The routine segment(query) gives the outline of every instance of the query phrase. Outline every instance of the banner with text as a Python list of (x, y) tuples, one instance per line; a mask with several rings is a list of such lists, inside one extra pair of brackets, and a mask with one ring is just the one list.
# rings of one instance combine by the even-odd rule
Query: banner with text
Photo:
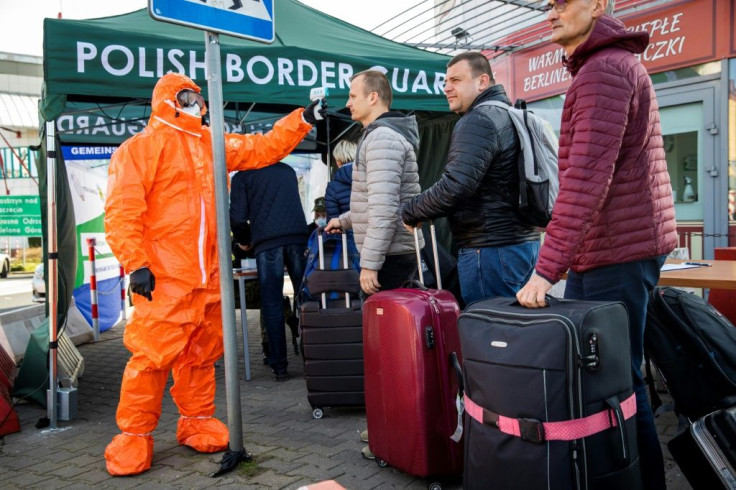
[(67, 171), (74, 209), (76, 225), (78, 264), (73, 295), (77, 307), (85, 319), (92, 325), (90, 288), (91, 263), (89, 259), (88, 238), (95, 238), (95, 270), (97, 281), (99, 321), (100, 331), (104, 331), (116, 324), (122, 313), (121, 306), (119, 264), (106, 242), (104, 224), (104, 208), (109, 160), (117, 146), (62, 146), (62, 152)]

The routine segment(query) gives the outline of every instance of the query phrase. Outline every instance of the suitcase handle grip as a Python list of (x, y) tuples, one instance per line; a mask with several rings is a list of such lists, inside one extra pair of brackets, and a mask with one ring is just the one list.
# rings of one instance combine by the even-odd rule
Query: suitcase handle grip
[[(546, 306), (549, 306), (553, 304), (558, 305), (563, 302), (558, 298), (547, 294), (546, 293), (545, 298)], [(514, 300), (510, 305), (511, 306), (521, 306), (521, 305), (518, 300)]]
[(621, 404), (617, 396), (613, 396), (605, 400), (605, 404), (610, 408), (616, 423), (616, 427), (620, 433), (622, 457), (622, 467), (624, 468), (630, 465), (630, 453), (627, 434), (626, 420), (621, 407)]

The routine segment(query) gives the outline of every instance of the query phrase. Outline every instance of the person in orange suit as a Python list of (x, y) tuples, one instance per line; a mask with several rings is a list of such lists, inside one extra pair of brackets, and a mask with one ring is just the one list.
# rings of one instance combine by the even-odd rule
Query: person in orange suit
[[(174, 383), (170, 391), (180, 413), (177, 430), (177, 441), (200, 452), (217, 452), (227, 449), (229, 436), (227, 427), (214, 416), (215, 378), (214, 363), (223, 353), (216, 230), (215, 182), (211, 131), (201, 123), (206, 107), (198, 85), (182, 74), (170, 73), (160, 78), (153, 91), (151, 117), (145, 129), (120, 146), (111, 159), (105, 209), (106, 236), (111, 249), (129, 274), (135, 310), (125, 329), (124, 342), (132, 354), (124, 371), (116, 420), (122, 433), (115, 436), (105, 450), (106, 468), (111, 475), (134, 475), (150, 469), (153, 455), (153, 433), (161, 413), (161, 403), (168, 374), (172, 373)], [(305, 109), (300, 108), (276, 122), (268, 134), (225, 135), (225, 155), (228, 171), (257, 169), (278, 162), (292, 151), (322, 116), (324, 110), (315, 101)]]

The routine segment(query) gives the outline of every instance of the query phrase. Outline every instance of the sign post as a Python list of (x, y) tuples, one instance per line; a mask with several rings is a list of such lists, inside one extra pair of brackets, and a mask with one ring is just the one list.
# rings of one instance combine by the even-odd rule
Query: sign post
[[(155, 19), (205, 30), (206, 57), (209, 103), (208, 107), (212, 137), (216, 206), (218, 251), (222, 316), (229, 441), (229, 448), (223, 457), (220, 469), (212, 476), (217, 476), (232, 470), (242, 461), (252, 459), (243, 446), (241, 411), (238, 371), (233, 284), (230, 250), (229, 206), (224, 138), (224, 125), (220, 44), (218, 32), (252, 40), (269, 43), (275, 39), (274, 0), (245, 1), (237, 0), (149, 0), (149, 13)], [(246, 314), (243, 308), (240, 314)]]

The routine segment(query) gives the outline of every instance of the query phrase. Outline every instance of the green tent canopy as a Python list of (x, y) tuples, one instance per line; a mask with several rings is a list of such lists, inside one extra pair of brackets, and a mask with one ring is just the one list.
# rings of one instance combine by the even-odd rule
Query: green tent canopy
[[(393, 109), (447, 112), (447, 103), (442, 91), (446, 66), (450, 58), (393, 42), (310, 8), (294, 0), (279, 0), (275, 5), (276, 40), (270, 45), (226, 36), (220, 36), (222, 58), (222, 83), (224, 100), (231, 104), (235, 102), (294, 106), (307, 104), (310, 88), (325, 87), (329, 89), (329, 103), (334, 108), (343, 107), (347, 99), (350, 75), (369, 68), (383, 70), (391, 82), (394, 94)], [(47, 18), (44, 22), (44, 70), (45, 92), (40, 111), (46, 120), (54, 119), (64, 111), (66, 100), (104, 98), (149, 99), (155, 82), (168, 71), (184, 72), (206, 90), (204, 31), (156, 21), (145, 9), (127, 14), (91, 20), (62, 20)]]

